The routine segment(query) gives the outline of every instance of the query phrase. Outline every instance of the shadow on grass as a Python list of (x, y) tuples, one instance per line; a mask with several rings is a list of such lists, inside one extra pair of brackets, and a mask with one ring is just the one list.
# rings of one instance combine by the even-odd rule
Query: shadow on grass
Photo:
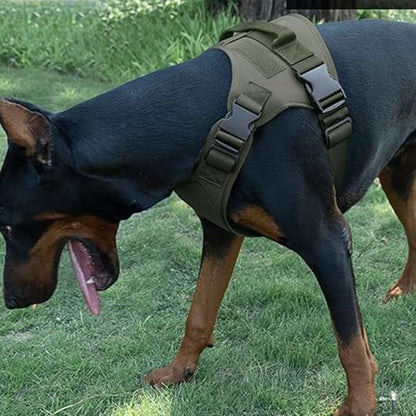
[(73, 76), (63, 76), (36, 69), (15, 69), (2, 67), (0, 71), (0, 96), (5, 97), (14, 97), (29, 101), (40, 106), (53, 111), (59, 111), (72, 106), (84, 100), (107, 90), (111, 88), (114, 84), (106, 83), (83, 79)]

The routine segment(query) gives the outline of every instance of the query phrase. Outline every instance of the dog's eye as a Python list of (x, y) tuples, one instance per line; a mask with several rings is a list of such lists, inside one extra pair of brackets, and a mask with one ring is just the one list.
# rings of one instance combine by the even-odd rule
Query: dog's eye
[(0, 230), (6, 238), (11, 236), (12, 232), (12, 227), (9, 225), (3, 225), (5, 226), (1, 226)]

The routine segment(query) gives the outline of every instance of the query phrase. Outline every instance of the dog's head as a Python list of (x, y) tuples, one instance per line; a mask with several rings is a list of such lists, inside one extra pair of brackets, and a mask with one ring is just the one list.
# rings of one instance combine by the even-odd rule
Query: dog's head
[(0, 230), (6, 242), (6, 255), (4, 271), (4, 296), (7, 307), (12, 308), (24, 307), (46, 301), (53, 293), (57, 283), (57, 268), (63, 247), (68, 242), (72, 262), (87, 305), (94, 314), (99, 314), (98, 290), (104, 290), (116, 280), (118, 275), (118, 262), (115, 238), (118, 226), (117, 221), (100, 216), (95, 207), (105, 203), (94, 185), (78, 175), (71, 166), (71, 151), (62, 132), (50, 121), (49, 113), (28, 104), (16, 101), (0, 100), (0, 122), (7, 135), (8, 147), (0, 178)]

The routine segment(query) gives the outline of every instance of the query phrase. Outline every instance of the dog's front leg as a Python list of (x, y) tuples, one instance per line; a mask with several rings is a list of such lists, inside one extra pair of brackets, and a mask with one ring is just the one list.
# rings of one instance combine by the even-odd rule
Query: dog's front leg
[(204, 242), (202, 258), (198, 281), (191, 308), (187, 319), (185, 335), (177, 356), (170, 365), (152, 372), (146, 376), (146, 381), (153, 385), (158, 386), (170, 384), (175, 384), (190, 380), (196, 369), (201, 352), (213, 343), (213, 332), (219, 307), (230, 279), (243, 241), (243, 237), (238, 237), (226, 231), (206, 220), (202, 220), (204, 236)]

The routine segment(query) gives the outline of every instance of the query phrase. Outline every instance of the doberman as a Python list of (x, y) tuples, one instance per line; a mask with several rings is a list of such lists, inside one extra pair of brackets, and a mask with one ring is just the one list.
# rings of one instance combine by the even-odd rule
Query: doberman
[[(0, 180), (0, 225), (6, 244), (4, 295), (7, 308), (18, 308), (46, 301), (53, 294), (57, 281), (57, 267), (63, 246), (68, 242), (76, 273), (88, 305), (93, 313), (99, 312), (97, 291), (107, 289), (117, 278), (119, 269), (115, 238), (119, 222), (169, 196), (174, 189), (191, 175), (211, 126), (226, 113), (226, 101), (231, 78), (229, 59), (220, 50), (209, 50), (193, 60), (141, 77), (62, 112), (52, 113), (20, 100), (6, 99), (0, 100), (0, 117), (9, 145)], [(369, 348), (357, 301), (351, 259), (351, 235), (343, 213), (360, 200), (375, 178), (379, 177), (383, 188), (405, 229), (409, 247), (409, 257), (402, 276), (387, 294), (387, 299), (414, 291), (416, 283), (416, 50), (416, 25), (381, 21), (352, 21), (322, 25), (319, 29), (333, 56), (341, 82), (346, 92), (354, 127), (344, 179), (336, 191), (321, 130), (314, 112), (307, 109), (289, 109), (257, 131), (251, 152), (233, 189), (227, 214), (233, 224), (284, 245), (298, 253), (316, 275), (330, 311), (341, 360), (347, 377), (348, 395), (335, 416), (366, 416), (375, 414), (376, 402), (374, 379), (377, 367)], [(204, 235), (202, 261), (197, 286), (179, 353), (170, 365), (149, 374), (146, 379), (153, 385), (177, 383), (191, 379), (203, 349), (211, 344), (218, 309), (232, 273), (243, 239), (201, 218)]]

